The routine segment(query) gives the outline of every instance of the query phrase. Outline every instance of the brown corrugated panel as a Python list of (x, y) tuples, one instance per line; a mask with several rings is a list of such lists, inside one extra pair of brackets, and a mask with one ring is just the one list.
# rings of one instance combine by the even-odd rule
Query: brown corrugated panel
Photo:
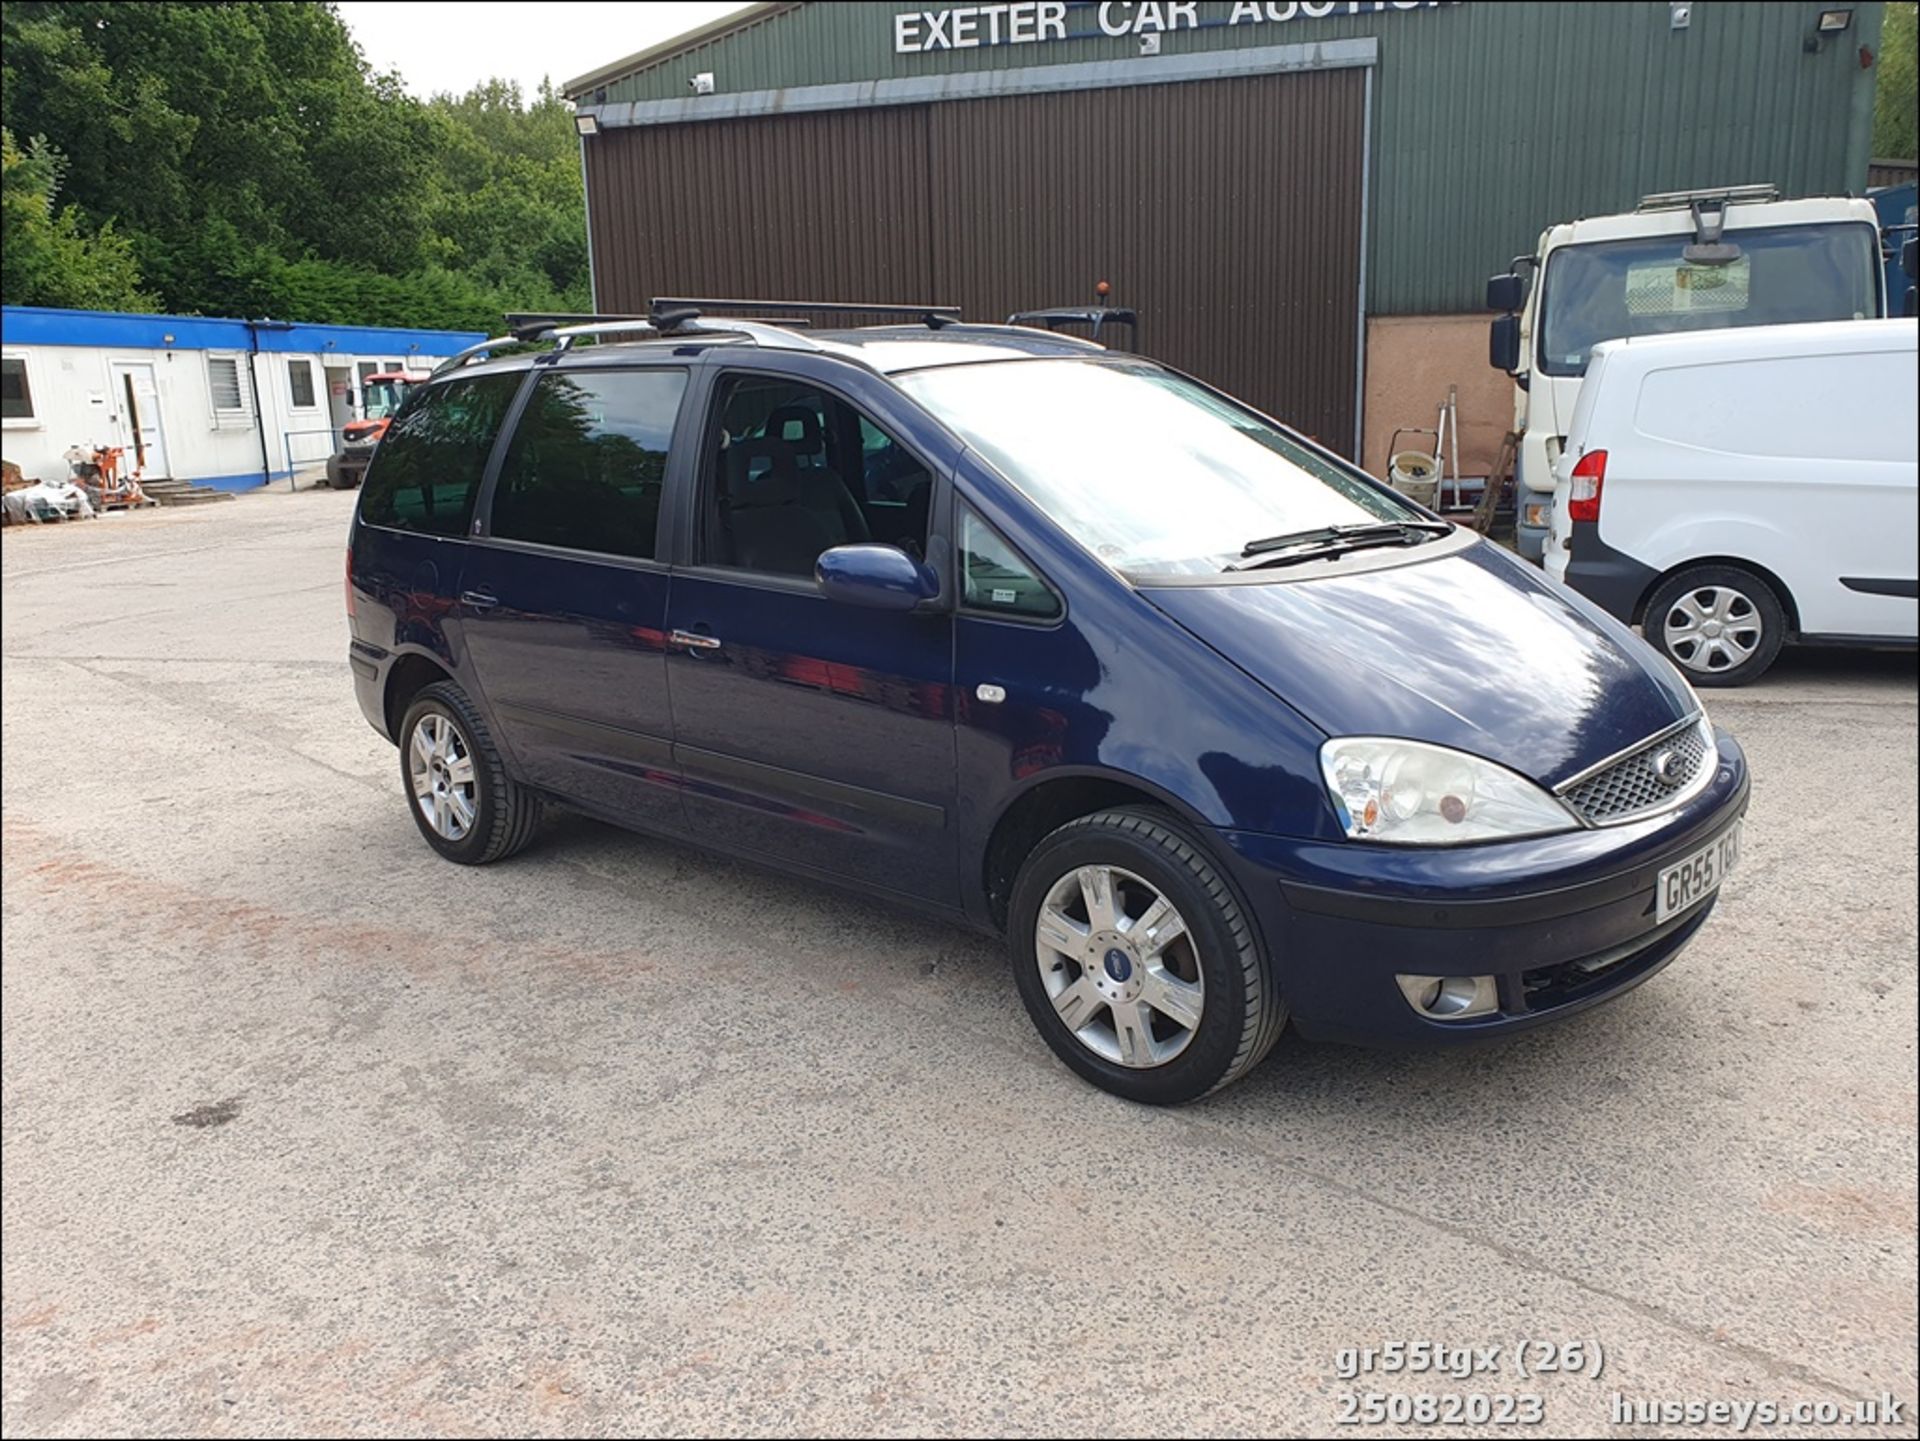
[(971, 315), (1001, 320), (1013, 310), (1090, 302), (1096, 280), (1111, 282), (1114, 302), (1140, 310), (1139, 349), (1266, 409), (1345, 454), (1353, 446), (1363, 157), (1363, 72), (1347, 70), (1035, 95), (943, 104), (930, 109), (936, 288)]
[(655, 295), (928, 302), (932, 275), (925, 179), (926, 108), (889, 107), (749, 120), (607, 130), (589, 142), (588, 185), (597, 304), (604, 312), (642, 311)]
[(815, 298), (960, 304), (969, 318), (999, 320), (1017, 309), (1091, 303), (1096, 280), (1112, 282), (1115, 302), (1140, 310), (1139, 349), (1265, 408), (1345, 454), (1353, 451), (1364, 146), (1364, 73), (1341, 70), (607, 131), (589, 144), (589, 187), (599, 305), (605, 310), (637, 310), (654, 294)]

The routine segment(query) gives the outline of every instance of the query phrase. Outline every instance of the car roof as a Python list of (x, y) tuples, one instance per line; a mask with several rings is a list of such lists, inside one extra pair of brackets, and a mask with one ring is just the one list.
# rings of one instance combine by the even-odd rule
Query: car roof
[[(1028, 327), (953, 323), (936, 328), (923, 325), (898, 325), (816, 331), (797, 327), (790, 329), (791, 344), (761, 346), (747, 336), (724, 331), (725, 317), (709, 317), (714, 329), (622, 340), (615, 336), (596, 344), (577, 346), (558, 359), (559, 368), (602, 368), (610, 364), (683, 364), (688, 356), (717, 348), (765, 357), (811, 355), (837, 359), (886, 375), (956, 365), (1020, 359), (1080, 359), (1115, 354), (1134, 360), (1127, 352), (1114, 352), (1087, 340)], [(502, 349), (500, 354), (480, 353), (454, 369), (436, 372), (435, 379), (525, 370), (543, 359), (554, 364), (551, 352)]]
[(942, 366), (1019, 358), (1081, 358), (1107, 350), (1085, 340), (1028, 327), (953, 324), (937, 328), (906, 325), (801, 333), (828, 352), (841, 354), (887, 374)]

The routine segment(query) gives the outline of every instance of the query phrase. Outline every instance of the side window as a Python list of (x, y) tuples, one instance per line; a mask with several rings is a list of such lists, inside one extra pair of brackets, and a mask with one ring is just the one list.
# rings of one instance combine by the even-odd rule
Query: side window
[(641, 559), (653, 559), (670, 438), (688, 377), (684, 369), (551, 373), (538, 380), (509, 445), (496, 485), (489, 524), (489, 534), (501, 538)]
[(709, 450), (702, 555), (709, 563), (772, 574), (810, 577), (819, 554), (837, 545), (870, 541), (894, 545), (921, 559), (925, 554), (932, 478), (911, 454), (849, 403), (814, 386), (770, 376), (736, 375), (722, 380)]
[(445, 537), (463, 537), (469, 526), (481, 477), (504, 416), (521, 382), (521, 373), (511, 372), (456, 379), (426, 389), (391, 424), (379, 444), (363, 484), (359, 515), (366, 523)]
[(997, 533), (969, 509), (962, 506), (960, 520), (960, 566), (964, 580), (962, 602), (964, 608), (985, 613), (1046, 620), (1057, 618), (1063, 611), (1057, 595)]

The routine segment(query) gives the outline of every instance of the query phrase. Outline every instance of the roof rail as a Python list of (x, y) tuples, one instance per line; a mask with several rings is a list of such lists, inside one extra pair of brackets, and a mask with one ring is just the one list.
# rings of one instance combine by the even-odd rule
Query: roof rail
[(1643, 196), (1637, 207), (1638, 212), (1688, 209), (1698, 202), (1717, 203), (1721, 205), (1743, 203), (1762, 203), (1780, 200), (1781, 196), (1777, 186), (1770, 184), (1749, 185), (1656, 193)]
[(633, 335), (642, 338), (674, 339), (690, 335), (741, 336), (767, 348), (816, 351), (823, 348), (809, 338), (780, 326), (745, 320), (738, 321), (724, 320), (708, 322), (694, 309), (657, 310), (652, 319), (597, 320), (547, 331), (544, 337), (556, 341), (561, 350), (570, 349), (575, 340), (585, 337)]
[(468, 347), (447, 358), (434, 368), (430, 376), (436, 377), (443, 373), (459, 368), (472, 361), (491, 354), (495, 350), (520, 346), (529, 342), (510, 334), (489, 339)]

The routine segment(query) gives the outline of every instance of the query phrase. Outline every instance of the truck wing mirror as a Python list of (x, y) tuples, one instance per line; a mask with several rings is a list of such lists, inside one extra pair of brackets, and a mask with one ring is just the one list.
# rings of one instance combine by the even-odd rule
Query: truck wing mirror
[(1525, 285), (1521, 276), (1513, 271), (1491, 277), (1486, 284), (1486, 307), (1490, 310), (1501, 312), (1517, 312), (1523, 308), (1525, 301)]
[(1489, 341), (1489, 363), (1493, 368), (1512, 374), (1520, 369), (1520, 317), (1510, 312), (1491, 321)]

